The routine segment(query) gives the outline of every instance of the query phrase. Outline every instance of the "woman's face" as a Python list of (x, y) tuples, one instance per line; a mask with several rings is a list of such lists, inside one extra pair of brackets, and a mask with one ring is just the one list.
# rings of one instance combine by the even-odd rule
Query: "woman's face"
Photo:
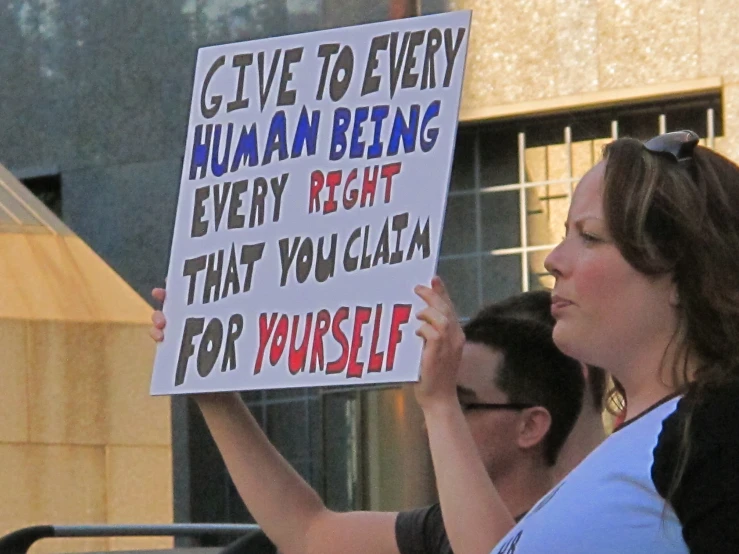
[(673, 301), (675, 293), (671, 275), (649, 277), (637, 271), (626, 262), (611, 237), (604, 217), (603, 196), (605, 164), (601, 162), (585, 175), (574, 192), (566, 224), (566, 236), (546, 259), (545, 266), (555, 277), (551, 312), (557, 321), (554, 331), (554, 341), (563, 352), (581, 361), (605, 368), (623, 381), (630, 380), (621, 372), (636, 365), (654, 362), (655, 355), (663, 353), (677, 325), (677, 315)]

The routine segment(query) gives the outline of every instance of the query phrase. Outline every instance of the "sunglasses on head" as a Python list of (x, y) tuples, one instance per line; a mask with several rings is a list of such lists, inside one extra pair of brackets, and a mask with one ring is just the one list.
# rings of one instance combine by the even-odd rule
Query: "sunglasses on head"
[(692, 158), (694, 150), (699, 141), (699, 137), (695, 132), (688, 130), (683, 130), (662, 134), (655, 137), (644, 143), (645, 149), (652, 153), (670, 156), (678, 163), (689, 162)]

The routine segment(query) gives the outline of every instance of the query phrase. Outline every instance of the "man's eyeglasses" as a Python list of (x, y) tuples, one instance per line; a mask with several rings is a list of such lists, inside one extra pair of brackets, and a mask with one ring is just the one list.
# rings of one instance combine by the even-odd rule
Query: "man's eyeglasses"
[(522, 403), (470, 403), (460, 402), (463, 412), (487, 410), (489, 411), (502, 410), (521, 411), (535, 406), (534, 404)]
[(679, 163), (691, 161), (694, 150), (699, 141), (699, 137), (695, 132), (688, 130), (682, 130), (663, 134), (655, 137), (644, 143), (644, 147), (650, 152), (657, 154), (661, 154), (670, 156)]

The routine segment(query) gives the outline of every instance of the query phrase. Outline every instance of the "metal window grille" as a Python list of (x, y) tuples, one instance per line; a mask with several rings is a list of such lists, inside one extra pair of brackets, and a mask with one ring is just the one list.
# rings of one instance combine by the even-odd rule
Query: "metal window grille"
[(721, 134), (721, 99), (719, 93), (692, 98), (559, 115), (504, 123), (471, 125), (459, 129), (442, 240), (439, 273), (446, 282), (461, 318), (469, 318), (484, 304), (504, 298), (517, 292), (550, 287), (553, 281), (542, 265), (546, 256), (560, 240), (573, 190), (583, 174), (599, 160), (603, 145), (620, 136), (630, 136), (644, 140), (654, 135), (678, 129), (691, 128), (701, 136), (703, 145), (713, 148)]

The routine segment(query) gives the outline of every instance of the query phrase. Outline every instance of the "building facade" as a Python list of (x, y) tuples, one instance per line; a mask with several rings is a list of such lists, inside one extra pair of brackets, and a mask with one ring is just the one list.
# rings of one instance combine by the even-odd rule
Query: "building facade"
[[(469, 317), (482, 305), (515, 292), (549, 285), (542, 261), (560, 237), (570, 195), (579, 177), (599, 158), (601, 145), (616, 136), (648, 137), (666, 130), (693, 127), (709, 146), (739, 160), (739, 42), (734, 39), (739, 23), (739, 0), (676, 0), (670, 3), (639, 0), (460, 0), (450, 3), (427, 0), (415, 4), (423, 14), (448, 9), (474, 10), (461, 114), (439, 267), (462, 317)], [(164, 281), (173, 226), (195, 55), (199, 46), (387, 19), (393, 2), (313, 0), (1, 0), (0, 5), (0, 125), (0, 162), (18, 176), (143, 297)], [(433, 497), (430, 468), (420, 435), (420, 420), (407, 387), (388, 392), (295, 390), (245, 393), (244, 397), (273, 442), (334, 508), (401, 508)], [(174, 518), (183, 521), (242, 521), (248, 518), (194, 407), (181, 399), (173, 399)], [(423, 460), (418, 471), (403, 461), (415, 456)], [(404, 448), (383, 448), (389, 441)]]

